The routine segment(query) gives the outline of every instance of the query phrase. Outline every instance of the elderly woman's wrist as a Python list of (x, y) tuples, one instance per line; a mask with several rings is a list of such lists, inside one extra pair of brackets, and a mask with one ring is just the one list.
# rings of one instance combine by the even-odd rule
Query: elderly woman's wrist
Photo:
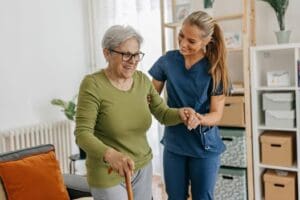
[(103, 155), (103, 161), (108, 164), (110, 163), (110, 158), (111, 158), (114, 151), (114, 149), (110, 147), (106, 149)]

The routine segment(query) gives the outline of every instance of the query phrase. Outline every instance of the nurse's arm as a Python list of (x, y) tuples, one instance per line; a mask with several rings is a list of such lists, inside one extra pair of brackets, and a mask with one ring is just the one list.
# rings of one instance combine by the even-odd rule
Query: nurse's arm
[(196, 114), (198, 119), (199, 119), (200, 123), (199, 125), (210, 126), (212, 126), (217, 125), (220, 120), (221, 120), (223, 113), (225, 101), (225, 95), (220, 95), (216, 96), (211, 96), (211, 99), (210, 112), (204, 115), (202, 115), (198, 113)]
[(157, 79), (153, 79), (152, 82), (152, 83), (154, 86), (154, 87), (159, 94), (161, 94), (162, 91), (164, 86), (164, 82), (156, 80)]

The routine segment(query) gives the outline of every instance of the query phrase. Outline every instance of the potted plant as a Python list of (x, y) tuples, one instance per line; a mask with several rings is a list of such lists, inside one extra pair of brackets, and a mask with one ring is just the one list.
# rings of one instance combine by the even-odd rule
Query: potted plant
[(214, 7), (213, 6), (214, 0), (204, 0), (204, 7), (205, 9), (210, 8)]
[(276, 15), (280, 30), (275, 32), (277, 38), (277, 42), (280, 43), (288, 43), (291, 31), (285, 29), (285, 14), (289, 4), (289, 0), (261, 0), (267, 2), (274, 10)]
[(213, 6), (214, 0), (204, 0), (204, 8), (205, 10), (204, 11), (211, 16), (213, 16), (213, 12), (214, 14), (213, 10)]
[[(72, 100), (68, 101), (65, 101), (61, 99), (53, 99), (51, 100), (51, 104), (62, 108), (62, 110), (61, 110), (67, 118), (68, 119), (74, 122), (75, 118), (76, 110), (76, 102), (75, 104), (76, 95)], [(84, 159), (86, 158), (86, 154), (80, 147), (79, 150), (80, 159)]]
[(74, 99), (69, 101), (65, 101), (61, 99), (52, 99), (51, 104), (54, 105), (61, 107), (64, 110), (61, 110), (65, 115), (67, 118), (68, 119), (74, 121), (74, 119), (76, 112), (76, 105), (74, 101)]

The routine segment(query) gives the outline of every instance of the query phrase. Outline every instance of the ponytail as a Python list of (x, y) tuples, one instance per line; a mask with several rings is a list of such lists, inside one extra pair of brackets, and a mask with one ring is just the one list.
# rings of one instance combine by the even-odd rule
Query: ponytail
[(206, 47), (206, 55), (209, 60), (211, 64), (211, 68), (210, 68), (209, 72), (212, 76), (213, 82), (213, 91), (216, 91), (219, 84), (223, 85), (222, 90), (223, 88), (223, 94), (228, 95), (229, 95), (229, 79), (227, 63), (227, 53), (223, 35), (222, 31), (220, 27), (217, 23), (214, 23), (214, 29), (211, 40)]

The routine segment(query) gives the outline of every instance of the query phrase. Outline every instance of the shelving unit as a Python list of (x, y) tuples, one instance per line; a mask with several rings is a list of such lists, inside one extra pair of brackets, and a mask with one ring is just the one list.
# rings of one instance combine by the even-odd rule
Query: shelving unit
[[(300, 182), (299, 178), (300, 172), (300, 109), (300, 88), (298, 85), (298, 79), (297, 62), (300, 58), (300, 44), (286, 44), (282, 45), (274, 45), (251, 47), (251, 77), (252, 109), (253, 140), (254, 173), (255, 199), (264, 199), (264, 188), (262, 180), (262, 177), (266, 169), (274, 169), (297, 173), (297, 189), (299, 194), (300, 188)], [(262, 149), (260, 141), (260, 136), (265, 131), (284, 131), (296, 134), (295, 140), (296, 146), (296, 161), (291, 167), (262, 164), (261, 151)], [(265, 121), (264, 112), (262, 106), (262, 94), (272, 92), (291, 92), (295, 95), (294, 108), (296, 112), (295, 127), (290, 128), (267, 126), (265, 126)], [(284, 70), (289, 72), (290, 86), (286, 86), (282, 87), (278, 86), (274, 87), (267, 86), (267, 72), (272, 71), (273, 70)]]
[[(237, 4), (241, 3), (241, 9), (237, 10), (230, 10), (231, 7), (219, 7), (219, 10), (225, 10), (230, 12), (222, 13), (217, 13), (217, 9), (215, 10), (214, 17), (224, 31), (226, 28), (228, 32), (231, 30), (228, 25), (228, 23), (239, 23), (240, 27), (236, 31), (240, 31), (241, 35), (242, 46), (239, 48), (227, 48), (229, 64), (229, 70), (235, 82), (239, 82), (243, 84), (243, 88), (239, 88), (234, 96), (242, 96), (244, 101), (245, 123), (242, 127), (244, 130), (246, 141), (246, 147), (247, 166), (246, 170), (247, 176), (247, 199), (251, 200), (254, 199), (253, 170), (252, 148), (251, 111), (250, 80), (249, 47), (255, 45), (256, 40), (255, 33), (255, 0), (241, 0)], [(168, 50), (177, 49), (177, 36), (179, 29), (181, 26), (181, 22), (174, 22), (175, 16), (175, 10), (176, 0), (160, 0), (161, 11), (162, 45), (162, 52), (164, 53)], [(189, 0), (194, 10), (203, 10), (203, 1)], [(218, 4), (218, 0), (215, 0), (214, 7)], [(195, 2), (201, 3), (202, 7), (196, 4)], [(241, 126), (234, 126), (237, 127), (241, 128)], [(237, 60), (238, 64), (235, 64)]]

